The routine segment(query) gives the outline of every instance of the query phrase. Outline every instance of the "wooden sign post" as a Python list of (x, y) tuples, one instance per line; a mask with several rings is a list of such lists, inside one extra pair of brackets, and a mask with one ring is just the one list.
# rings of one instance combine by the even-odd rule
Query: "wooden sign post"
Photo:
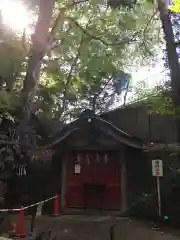
[(163, 177), (163, 165), (162, 160), (158, 159), (156, 160), (152, 160), (152, 172), (153, 176), (155, 176), (157, 180), (157, 189), (158, 205), (158, 214), (160, 218), (162, 213), (161, 210), (161, 200), (160, 185), (160, 177)]

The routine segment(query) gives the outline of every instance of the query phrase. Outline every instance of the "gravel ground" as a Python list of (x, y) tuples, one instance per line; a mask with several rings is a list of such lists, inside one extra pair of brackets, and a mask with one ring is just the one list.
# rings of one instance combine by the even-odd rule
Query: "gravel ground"
[(45, 216), (37, 218), (35, 225), (35, 235), (41, 231), (48, 231), (48, 229), (52, 229), (52, 239), (54, 236), (58, 240), (110, 240), (110, 226), (114, 223), (116, 224), (115, 229), (114, 236), (114, 240), (171, 240), (175, 240), (180, 239), (180, 232), (176, 231), (172, 231), (171, 229), (161, 230), (152, 230), (151, 225), (149, 224), (134, 220), (131, 220), (127, 218), (116, 218), (116, 220), (111, 217), (85, 216), (70, 216), (62, 216), (54, 218), (52, 217), (45, 217)]

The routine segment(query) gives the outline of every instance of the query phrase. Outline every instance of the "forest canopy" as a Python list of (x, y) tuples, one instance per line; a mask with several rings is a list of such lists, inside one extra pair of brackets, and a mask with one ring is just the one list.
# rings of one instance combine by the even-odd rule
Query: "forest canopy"
[[(138, 68), (152, 62), (159, 45), (162, 41), (158, 19), (151, 20), (151, 24), (148, 23), (154, 12), (153, 6), (145, 1), (141, 1), (131, 9), (124, 7), (117, 9), (113, 9), (107, 6), (103, 1), (98, 4), (94, 0), (80, 3), (74, 3), (73, 7), (69, 8), (66, 2), (56, 2), (52, 19), (55, 25), (59, 13), (61, 16), (58, 22), (58, 26), (52, 38), (44, 57), (43, 58), (38, 89), (33, 106), (33, 112), (43, 118), (58, 118), (62, 120), (72, 119), (85, 108), (92, 108), (99, 112), (105, 111), (111, 108), (114, 104), (119, 105), (121, 94), (124, 91), (123, 86), (127, 86), (123, 82), (127, 75), (128, 86), (130, 89), (131, 81), (131, 69), (134, 65)], [(21, 91), (26, 70), (29, 51), (33, 41), (28, 37), (29, 30), (34, 31), (35, 21), (23, 32), (21, 36), (4, 25), (2, 31), (2, 39), (0, 44), (1, 60), (4, 63), (0, 65), (2, 105), (1, 108), (6, 110), (15, 108), (21, 105)], [(38, 16), (38, 12), (34, 5), (37, 1), (33, 1), (28, 6), (33, 14), (35, 20)], [(67, 8), (64, 13), (64, 7)]]

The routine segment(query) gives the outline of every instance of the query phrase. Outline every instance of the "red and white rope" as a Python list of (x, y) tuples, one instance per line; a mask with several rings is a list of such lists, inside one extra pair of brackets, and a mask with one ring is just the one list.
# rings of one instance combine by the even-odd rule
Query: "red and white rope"
[(44, 200), (30, 205), (23, 207), (19, 208), (7, 209), (0, 209), (0, 212), (17, 212), (23, 210), (25, 210), (32, 207), (36, 206), (40, 204), (42, 204), (51, 200), (55, 199), (57, 196), (55, 196)]

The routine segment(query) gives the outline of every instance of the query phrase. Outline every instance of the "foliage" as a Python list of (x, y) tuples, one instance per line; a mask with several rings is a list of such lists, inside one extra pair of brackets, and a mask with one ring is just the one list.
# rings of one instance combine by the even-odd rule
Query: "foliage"
[(177, 52), (179, 56), (180, 52), (180, 13), (170, 13), (170, 16), (173, 27), (174, 34), (176, 46)]
[(137, 5), (134, 9), (130, 10), (123, 8), (117, 10), (113, 10), (102, 5), (98, 5), (92, 1), (87, 3), (84, 3), (68, 12), (56, 35), (56, 40), (53, 44), (51, 53), (44, 65), (44, 73), (42, 73), (39, 100), (37, 103), (38, 112), (40, 116), (56, 117), (66, 119), (75, 114), (76, 115), (83, 109), (88, 108), (92, 108), (93, 99), (96, 98), (96, 110), (101, 111), (109, 108), (118, 101), (120, 92), (114, 87), (118, 85), (116, 74), (121, 70), (129, 72), (128, 68), (133, 65), (139, 66), (147, 63), (152, 56), (154, 47), (157, 43), (157, 39), (152, 37), (154, 29), (151, 25), (146, 27), (153, 10), (147, 3), (141, 3), (145, 5)]
[(173, 3), (169, 8), (172, 12), (179, 13), (180, 11), (180, 0), (174, 0)]
[(171, 97), (169, 96), (163, 96), (163, 94), (159, 94), (157, 95), (151, 96), (147, 97), (147, 98), (144, 102), (144, 103), (149, 109), (151, 111), (155, 112), (159, 114), (175, 114), (175, 111), (173, 106)]
[(4, 38), (3, 39), (0, 43), (0, 70), (0, 79), (1, 87), (6, 88), (4, 89), (12, 90), (14, 85), (20, 76), (21, 73), (23, 69), (22, 68), (22, 61), (24, 61), (24, 58), (26, 54), (26, 51), (24, 47), (23, 39), (22, 39), (11, 34), (7, 33), (8, 34), (4, 34)]
[(134, 96), (136, 96), (132, 99), (134, 103), (134, 105), (142, 104), (146, 106), (147, 106), (148, 110), (152, 112), (154, 112), (158, 114), (174, 114), (180, 114), (180, 109), (175, 109), (172, 102), (171, 95), (171, 90), (169, 81), (166, 81), (164, 85), (156, 86), (152, 89), (144, 88), (142, 88), (142, 83), (139, 83), (140, 86), (136, 88)]
[[(53, 117), (65, 119), (78, 114), (82, 110), (86, 108), (92, 108), (93, 101), (96, 97), (96, 111), (108, 110), (114, 103), (119, 101), (120, 97), (120, 81), (117, 77), (118, 72), (122, 70), (129, 73), (128, 66), (146, 64), (152, 56), (154, 47), (157, 43), (158, 39), (154, 38), (156, 30), (152, 25), (147, 25), (153, 11), (152, 7), (147, 2), (142, 2), (131, 10), (122, 7), (119, 9), (114, 10), (109, 7), (105, 6), (103, 2), (99, 5), (92, 1), (89, 1), (78, 5), (67, 11), (65, 16), (61, 20), (59, 24), (59, 29), (55, 36), (52, 46), (47, 54), (47, 56), (43, 61), (43, 66), (39, 88), (39, 92), (34, 109), (40, 117), (55, 118)], [(7, 51), (2, 55), (2, 59), (7, 59), (2, 67), (3, 71), (3, 79), (6, 79), (7, 85), (9, 84), (11, 89), (22, 87), (23, 74), (26, 61), (24, 58), (28, 44), (27, 42), (24, 48), (24, 39), (17, 39), (18, 46), (15, 52), (1, 44), (3, 51)], [(10, 61), (14, 67), (10, 70)], [(6, 73), (13, 76), (13, 81)], [(7, 42), (2, 43), (7, 45)]]

